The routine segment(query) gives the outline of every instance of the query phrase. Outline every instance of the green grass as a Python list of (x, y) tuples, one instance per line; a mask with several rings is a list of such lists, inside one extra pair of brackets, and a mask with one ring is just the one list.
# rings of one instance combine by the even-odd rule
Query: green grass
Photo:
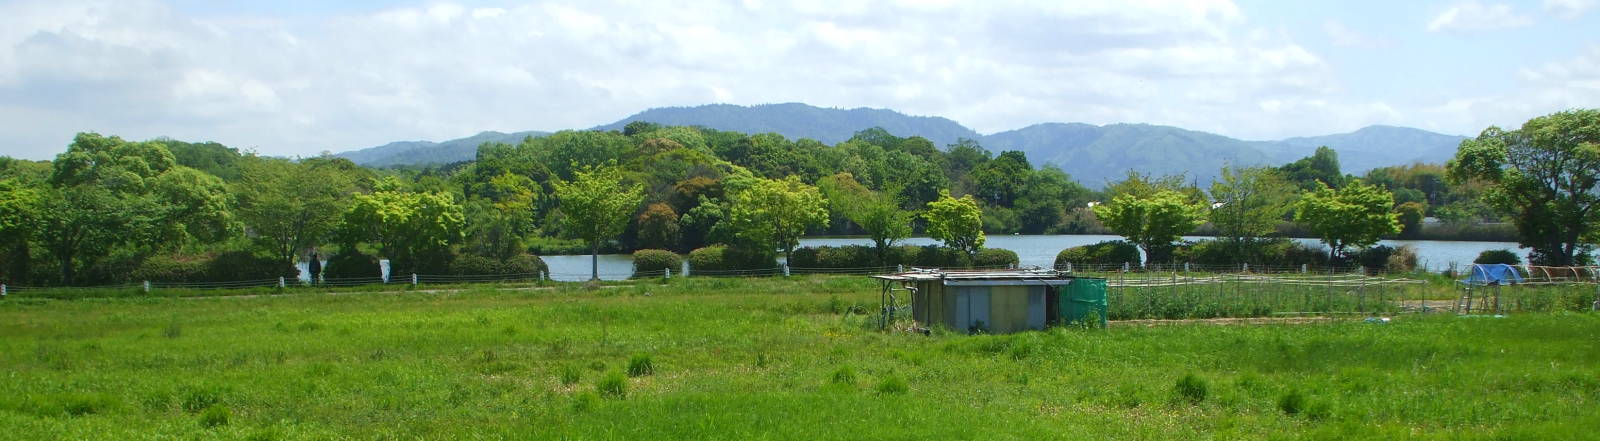
[[(1385, 325), (1351, 320), (1296, 325), (1218, 326), (1214, 325), (1116, 326), (1106, 330), (1056, 330), (1009, 335), (898, 334), (870, 330), (875, 321), (839, 304), (876, 305), (876, 285), (862, 277), (797, 277), (785, 279), (673, 279), (670, 283), (591, 289), (565, 285), (546, 290), (272, 295), (228, 298), (130, 297), (78, 300), (8, 299), (0, 308), (0, 439), (884, 439), (1579, 439), (1600, 437), (1600, 316), (1588, 313), (1519, 314), (1500, 319), (1402, 315)], [(629, 376), (645, 360), (652, 374)]]

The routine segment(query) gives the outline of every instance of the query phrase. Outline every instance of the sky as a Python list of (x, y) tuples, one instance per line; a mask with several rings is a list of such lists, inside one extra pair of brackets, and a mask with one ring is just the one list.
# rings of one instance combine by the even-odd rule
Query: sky
[(357, 149), (403, 140), (447, 140), (486, 131), (583, 129), (612, 122), (651, 107), (799, 102), (825, 107), (894, 109), (908, 114), (946, 117), (986, 134), (1047, 122), (1168, 124), (1250, 140), (1348, 132), (1375, 123), (1472, 136), (1490, 126), (1515, 127), (1530, 118), (1572, 108), (1600, 107), (1600, 0), (1394, 2), (1390, 1), (1289, 2), (1272, 0), (1114, 1), (680, 1), (418, 2), (55, 0), (0, 0), (0, 155), (45, 160), (63, 151), (75, 132), (91, 131), (137, 140), (166, 137), (189, 141), (214, 141), (264, 154), (297, 157)]

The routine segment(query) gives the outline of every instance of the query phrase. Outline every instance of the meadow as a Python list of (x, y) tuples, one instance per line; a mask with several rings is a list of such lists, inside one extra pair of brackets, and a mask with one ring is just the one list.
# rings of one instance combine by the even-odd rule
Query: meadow
[(1499, 318), (1403, 313), (1380, 325), (1356, 317), (1300, 324), (1112, 326), (1108, 329), (1062, 329), (1001, 336), (881, 332), (874, 329), (877, 285), (860, 276), (806, 276), (768, 279), (701, 278), (637, 281), (592, 288), (570, 283), (529, 289), (468, 288), (461, 291), (323, 293), (307, 290), (228, 297), (146, 296), (65, 299), (13, 296), (0, 304), (0, 438), (7, 439), (975, 439), (1600, 439), (1600, 314), (1570, 312), (1522, 313)]

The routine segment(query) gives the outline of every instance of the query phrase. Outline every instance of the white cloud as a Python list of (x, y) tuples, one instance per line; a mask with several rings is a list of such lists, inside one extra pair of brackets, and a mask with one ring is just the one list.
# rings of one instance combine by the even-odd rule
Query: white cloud
[(1427, 30), (1437, 32), (1443, 31), (1460, 32), (1468, 32), (1514, 28), (1531, 25), (1534, 21), (1530, 16), (1516, 12), (1511, 6), (1504, 4), (1483, 5), (1473, 0), (1451, 6), (1428, 23)]
[(1330, 19), (1325, 21), (1322, 27), (1333, 45), (1343, 47), (1375, 47), (1386, 46), (1388, 43), (1380, 38), (1372, 36), (1350, 28), (1340, 21)]
[[(1403, 123), (1417, 119), (1415, 108), (1350, 99), (1327, 60), (1276, 30), (1257, 26), (1231, 1), (999, 4), (965, 2), (919, 3), (912, 8), (872, 2), (771, 1), (607, 4), (575, 0), (490, 8), (448, 2), (326, 17), (192, 17), (156, 2), (98, 0), (48, 0), (0, 4), (0, 126), (0, 153), (45, 159), (62, 149), (75, 131), (94, 130), (139, 139), (161, 136), (220, 142), (272, 154), (305, 155), (414, 139), (450, 139), (485, 130), (579, 129), (604, 124), (649, 107), (714, 103), (752, 104), (799, 101), (822, 106), (891, 108), (913, 114), (945, 116), (986, 133), (1047, 121), (1168, 124), (1254, 139), (1329, 133), (1375, 123)], [(1346, 43), (1375, 43), (1352, 31), (1343, 35)], [(1554, 76), (1542, 68), (1526, 75)]]
[(1545, 0), (1543, 7), (1544, 11), (1565, 19), (1571, 19), (1579, 17), (1595, 6), (1595, 0)]

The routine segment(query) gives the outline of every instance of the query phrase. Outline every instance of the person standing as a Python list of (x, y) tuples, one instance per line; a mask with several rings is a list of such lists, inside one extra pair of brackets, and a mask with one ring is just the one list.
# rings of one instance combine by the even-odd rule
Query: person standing
[(321, 280), (322, 265), (318, 254), (314, 250), (310, 257), (310, 260), (308, 264), (308, 268), (310, 283), (314, 285), (318, 284)]

